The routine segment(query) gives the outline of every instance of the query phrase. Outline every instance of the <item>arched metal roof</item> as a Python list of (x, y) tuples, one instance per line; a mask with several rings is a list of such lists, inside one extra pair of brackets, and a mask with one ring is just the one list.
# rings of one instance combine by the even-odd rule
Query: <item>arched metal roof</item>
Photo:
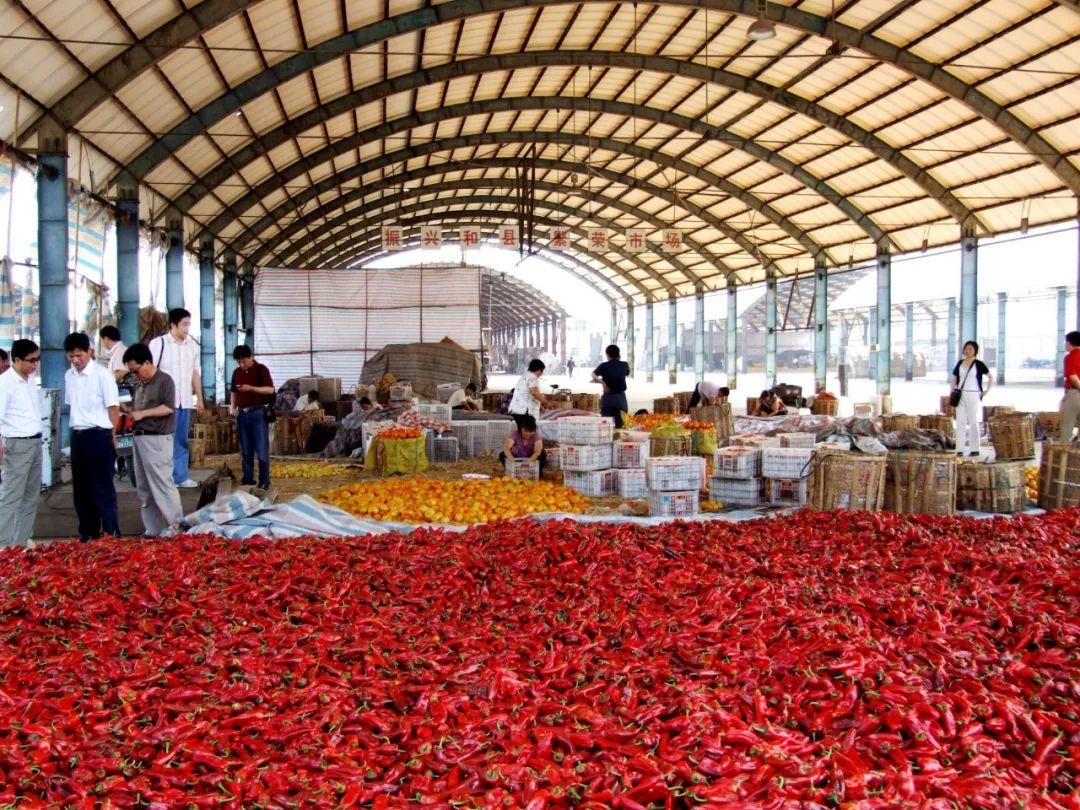
[(190, 218), (189, 238), (208, 228), (249, 260), (279, 265), (283, 257), (317, 255), (337, 230), (349, 230), (369, 250), (363, 235), (394, 200), (426, 205), (452, 221), (463, 222), (469, 197), (490, 197), (511, 182), (515, 164), (535, 148), (538, 211), (570, 227), (682, 227), (693, 242), (681, 256), (609, 250), (601, 260), (579, 244), (568, 264), (592, 269), (634, 300), (806, 271), (815, 257), (837, 265), (871, 258), (880, 246), (898, 252), (955, 242), (963, 232), (991, 234), (1075, 218), (1080, 189), (1080, 11), (1075, 0), (791, 0), (765, 4), (777, 36), (760, 42), (745, 37), (758, 0), (670, 0), (661, 4), (593, 0), (388, 0), (381, 4), (327, 0), (143, 0), (135, 4), (112, 0), (0, 0), (0, 136), (32, 150), (42, 121), (68, 127), (88, 149), (72, 149), (71, 174), (102, 193), (125, 171), (153, 192), (143, 216), (162, 216), (168, 204)]

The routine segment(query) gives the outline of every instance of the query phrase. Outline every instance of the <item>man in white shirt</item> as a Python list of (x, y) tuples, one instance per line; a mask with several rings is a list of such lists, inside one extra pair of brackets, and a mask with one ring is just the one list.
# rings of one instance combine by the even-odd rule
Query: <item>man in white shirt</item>
[(30, 545), (41, 487), (42, 443), (42, 423), (39, 386), (34, 378), (40, 363), (41, 354), (38, 345), (30, 340), (20, 339), (13, 342), (10, 353), (12, 366), (0, 376), (0, 423), (2, 478), (0, 482), (0, 546)]
[(64, 339), (64, 348), (71, 366), (65, 376), (65, 401), (70, 410), (71, 442), (71, 464), (74, 504), (78, 518), (78, 534), (81, 542), (99, 538), (102, 533), (119, 536), (116, 492), (113, 477), (116, 454), (115, 429), (119, 419), (119, 400), (116, 380), (105, 368), (90, 359), (90, 337), (81, 333), (72, 333)]
[(107, 368), (117, 382), (122, 381), (129, 373), (122, 359), (127, 347), (122, 341), (119, 329), (113, 325), (106, 325), (100, 329), (99, 334), (102, 344), (109, 353)]
[(448, 403), (452, 409), (477, 411), (480, 410), (480, 403), (474, 398), (476, 393), (476, 385), (470, 382), (464, 389), (459, 389), (452, 394), (448, 401)]
[(200, 371), (200, 346), (190, 335), (191, 315), (186, 309), (176, 308), (169, 311), (169, 333), (151, 340), (149, 344), (153, 364), (172, 378), (175, 386), (175, 428), (173, 450), (173, 480), (177, 487), (188, 488), (199, 486), (189, 476), (189, 453), (188, 446), (192, 409), (199, 413), (203, 413), (204, 405)]

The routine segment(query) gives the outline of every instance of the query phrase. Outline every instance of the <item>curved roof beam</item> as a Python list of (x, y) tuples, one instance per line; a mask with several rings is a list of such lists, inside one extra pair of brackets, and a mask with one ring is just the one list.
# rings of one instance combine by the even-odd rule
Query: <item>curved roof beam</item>
[[(389, 38), (458, 19), (512, 10), (521, 6), (520, 0), (452, 0), (409, 11), (354, 29), (286, 59), (253, 76), (184, 119), (136, 158), (136, 165), (152, 168), (204, 129), (268, 90), (349, 52), (361, 49)], [(1080, 169), (1072, 165), (1064, 155), (1012, 113), (964, 81), (906, 49), (833, 20), (779, 3), (773, 5), (769, 17), (778, 23), (856, 49), (923, 80), (964, 105), (1026, 149), (1057, 176), (1071, 190), (1080, 194)], [(706, 8), (749, 17), (757, 16), (757, 0), (666, 0), (667, 4)], [(100, 87), (91, 103), (81, 105), (87, 110), (109, 97), (118, 87)], [(94, 94), (96, 74), (71, 92)], [(567, 4), (566, 0), (530, 0), (529, 7)], [(603, 0), (575, 0), (575, 2), (607, 2)], [(60, 120), (70, 126), (76, 121)]]
[[(381, 140), (412, 129), (456, 118), (508, 111), (543, 109), (597, 109), (600, 103), (617, 114), (627, 114), (627, 110), (637, 107), (640, 112), (650, 109), (622, 102), (597, 102), (574, 97), (522, 97), (492, 99), (447, 106), (399, 118), (363, 131), (357, 135), (342, 139), (307, 156), (306, 160), (293, 162), (231, 204), (230, 209), (215, 217), (207, 227), (216, 234), (234, 220), (232, 211), (242, 212), (256, 206), (261, 199), (280, 189), (281, 185), (299, 177), (313, 166), (328, 162), (367, 143)], [(579, 144), (633, 155), (639, 159), (665, 165), (714, 187), (752, 208), (781, 229), (814, 257), (824, 255), (824, 248), (813, 240), (787, 217), (759, 198), (731, 182), (696, 165), (635, 144), (604, 137), (553, 131), (534, 130), (514, 134), (513, 141)], [(484, 143), (486, 138), (506, 134), (487, 132), (462, 138), (462, 146), (469, 147)], [(657, 121), (667, 117), (652, 109)]]
[[(221, 163), (209, 170), (204, 179), (193, 184), (205, 195), (235, 172), (237, 166), (243, 167), (300, 133), (369, 103), (398, 93), (459, 78), (497, 71), (560, 66), (598, 66), (687, 77), (766, 99), (804, 115), (852, 140), (889, 164), (941, 204), (962, 227), (976, 221), (972, 212), (924, 169), (884, 141), (837, 114), (795, 94), (754, 79), (698, 63), (661, 56), (615, 52), (554, 50), (492, 55), (448, 63), (392, 78), (330, 100), (264, 135), (229, 156), (230, 165)], [(840, 209), (879, 244), (884, 236), (870, 217), (833, 187), (799, 165), (761, 145), (722, 128), (713, 127), (701, 122), (695, 132), (716, 138), (790, 176)], [(192, 204), (189, 190), (177, 200), (181, 208)], [(687, 130), (684, 117), (676, 116), (684, 122), (671, 124)]]
[[(558, 303), (538, 289), (511, 275), (506, 275), (487, 267), (481, 267), (481, 295), (485, 286), (498, 289), (500, 298), (505, 295), (514, 304), (538, 317), (568, 318), (568, 314)], [(497, 305), (497, 301), (492, 301), (490, 305)]]
[[(237, 253), (251, 240), (247, 232), (260, 233), (273, 225), (282, 212), (304, 206), (311, 200), (369, 172), (380, 170), (415, 158), (460, 148), (497, 144), (539, 142), (578, 145), (608, 144), (604, 148), (625, 153), (685, 173), (690, 169), (696, 169), (698, 179), (708, 182), (714, 175), (685, 162), (620, 141), (612, 141), (566, 133), (541, 133), (529, 132), (490, 133), (441, 139), (420, 144), (383, 155), (333, 174), (293, 197), (293, 203), (284, 202), (261, 218), (232, 242)], [(779, 276), (780, 270), (774, 260), (763, 253), (738, 230), (710, 213), (707, 218), (699, 213), (703, 220), (716, 227), (743, 250), (766, 268)], [(638, 188), (647, 185), (636, 181), (632, 177), (594, 168), (591, 172), (604, 177), (618, 176), (621, 183)], [(683, 199), (679, 204), (688, 210), (703, 209)], [(537, 159), (538, 167), (542, 163), (559, 163), (548, 159)], [(220, 217), (211, 222), (209, 230), (218, 226)], [(581, 171), (581, 165), (574, 165), (573, 171)]]
[[(306, 234), (304, 239), (294, 243), (280, 254), (286, 262), (304, 245), (317, 242), (321, 236), (353, 220), (356, 215), (364, 211), (381, 208), (390, 203), (420, 195), (448, 191), (475, 189), (518, 189), (516, 180), (509, 178), (482, 178), (427, 184), (407, 192), (383, 196), (326, 221)], [(536, 189), (578, 197), (627, 214), (658, 229), (667, 228), (669, 224), (635, 206), (596, 192), (579, 189), (568, 189), (560, 184), (547, 181), (536, 181)], [(316, 209), (289, 226), (293, 234), (305, 229), (312, 221), (328, 217), (329, 213), (365, 196), (365, 192), (376, 189), (368, 188), (351, 192), (349, 201), (343, 195), (322, 208)], [(721, 257), (715, 255), (696, 240), (687, 236), (686, 242), (692, 250), (721, 267), (726, 277), (730, 277), (734, 272)], [(681, 271), (697, 285), (706, 286), (706, 281), (684, 265)], [(437, 173), (443, 167), (430, 167), (426, 169), (408, 173), (414, 179)], [(406, 182), (405, 175), (400, 175), (377, 184), (384, 189), (393, 187), (392, 180)], [(250, 256), (250, 262), (258, 264), (268, 252), (261, 249)], [(588, 220), (601, 221), (581, 208), (575, 215)], [(617, 223), (607, 220), (616, 231), (622, 230)], [(535, 205), (541, 205), (544, 201), (537, 200)]]
[[(284, 258), (296, 257), (301, 264), (318, 266), (318, 262), (306, 258), (314, 255), (320, 258), (332, 247), (336, 236), (331, 233), (329, 239), (317, 242), (319, 236), (329, 233), (331, 228), (348, 224), (370, 212), (388, 213), (392, 216), (412, 210), (411, 206), (399, 207), (395, 204), (420, 196), (441, 191), (468, 190), (476, 187), (470, 181), (458, 181), (428, 188), (413, 189), (372, 201), (346, 212), (332, 222), (327, 222), (313, 233), (309, 244), (305, 242), (290, 247)], [(451, 197), (429, 202), (441, 202), (447, 205), (471, 205), (476, 203), (516, 206), (520, 203), (516, 196), (488, 194), (474, 194), (463, 198)], [(675, 292), (674, 285), (635, 254), (626, 254), (620, 249), (619, 254), (632, 257), (637, 265), (670, 294)], [(548, 200), (535, 200), (535, 207), (569, 216), (582, 216), (581, 212), (574, 207)], [(697, 285), (702, 281), (674, 255), (664, 257), (675, 269)], [(618, 224), (603, 217), (589, 216), (589, 220), (612, 230), (619, 230)], [(585, 236), (585, 229), (566, 225), (549, 218), (547, 223), (553, 223)], [(501, 212), (504, 220), (515, 216), (512, 211)], [(396, 205), (389, 213), (383, 211), (389, 205)]]
[[(466, 205), (470, 202), (482, 202), (474, 197), (458, 201), (445, 198), (418, 202), (393, 211), (386, 211), (369, 218), (365, 222), (366, 230), (357, 229), (349, 234), (349, 238), (326, 248), (315, 258), (328, 267), (338, 266), (353, 245), (365, 238), (383, 223), (397, 219), (403, 216), (421, 212), (429, 212), (426, 216), (417, 217), (412, 221), (400, 223), (405, 226), (438, 220), (470, 223), (495, 220), (504, 222), (513, 216), (513, 211), (432, 210), (453, 205)], [(642, 300), (652, 300), (658, 291), (648, 289), (638, 280), (626, 275), (623, 269), (611, 263), (601, 255), (584, 254), (601, 261), (609, 266), (619, 279), (636, 288)], [(625, 252), (621, 247), (611, 246), (608, 251), (628, 261), (652, 278), (656, 273), (636, 255)], [(551, 227), (564, 227), (570, 232), (584, 239), (586, 235), (585, 230), (577, 226), (567, 226), (558, 220), (544, 216), (534, 216), (535, 223)], [(673, 293), (673, 286), (669, 284), (661, 284), (667, 294)], [(517, 202), (511, 198), (502, 198), (502, 204), (513, 205)], [(302, 261), (301, 266), (318, 266), (316, 261)], [(377, 234), (370, 238), (377, 242), (382, 238)]]

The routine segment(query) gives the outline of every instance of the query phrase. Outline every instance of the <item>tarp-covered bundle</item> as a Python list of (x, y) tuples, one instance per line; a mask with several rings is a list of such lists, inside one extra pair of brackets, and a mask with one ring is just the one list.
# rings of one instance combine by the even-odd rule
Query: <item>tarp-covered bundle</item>
[(385, 373), (391, 373), (397, 380), (410, 382), (414, 395), (433, 400), (437, 398), (437, 386), (443, 383), (458, 382), (464, 386), (471, 382), (477, 386), (477, 390), (483, 390), (486, 384), (478, 356), (450, 340), (446, 339), (438, 343), (415, 343), (388, 345), (371, 357), (364, 365), (360, 380), (361, 384), (376, 385)]

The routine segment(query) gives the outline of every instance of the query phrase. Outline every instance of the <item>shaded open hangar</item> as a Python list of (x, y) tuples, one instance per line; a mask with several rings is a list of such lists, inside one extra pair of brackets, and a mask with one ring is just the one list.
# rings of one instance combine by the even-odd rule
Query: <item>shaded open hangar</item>
[[(388, 222), (438, 223), (450, 231), (463, 223), (523, 222), (523, 250), (543, 252), (602, 291), (615, 311), (642, 304), (649, 322), (655, 304), (697, 296), (697, 336), (703, 334), (702, 295), (726, 288), (733, 303), (739, 285), (766, 283), (766, 353), (775, 374), (776, 283), (812, 274), (818, 380), (824, 380), (829, 269), (876, 262), (879, 312), (890, 312), (892, 256), (960, 242), (959, 337), (975, 337), (979, 241), (1007, 231), (1076, 220), (1080, 190), (1080, 11), (1073, 0), (1034, 2), (750, 2), (735, 0), (653, 3), (456, 0), (435, 3), (328, 0), (231, 0), (62, 3), (3, 0), (0, 134), (11, 156), (37, 167), (44, 384), (58, 386), (65, 363), (59, 346), (67, 327), (68, 196), (79, 191), (107, 204), (116, 215), (120, 327), (130, 339), (137, 327), (139, 227), (167, 231), (166, 296), (169, 306), (182, 300), (183, 251), (198, 251), (205, 300), (224, 277), (224, 324), (202, 315), (203, 347), (237, 341), (242, 286), (260, 266), (351, 267), (381, 255), (380, 228)], [(665, 253), (658, 239), (667, 228), (682, 233), (682, 250)], [(621, 234), (630, 229), (647, 233), (647, 250), (630, 251)], [(877, 378), (887, 390), (891, 352), (882, 350)], [(568, 246), (553, 251), (550, 234), (559, 227), (570, 232)], [(588, 243), (594, 228), (614, 234), (601, 251)], [(891, 346), (887, 316), (877, 330), (879, 346)], [(632, 307), (621, 332), (633, 346)]]

